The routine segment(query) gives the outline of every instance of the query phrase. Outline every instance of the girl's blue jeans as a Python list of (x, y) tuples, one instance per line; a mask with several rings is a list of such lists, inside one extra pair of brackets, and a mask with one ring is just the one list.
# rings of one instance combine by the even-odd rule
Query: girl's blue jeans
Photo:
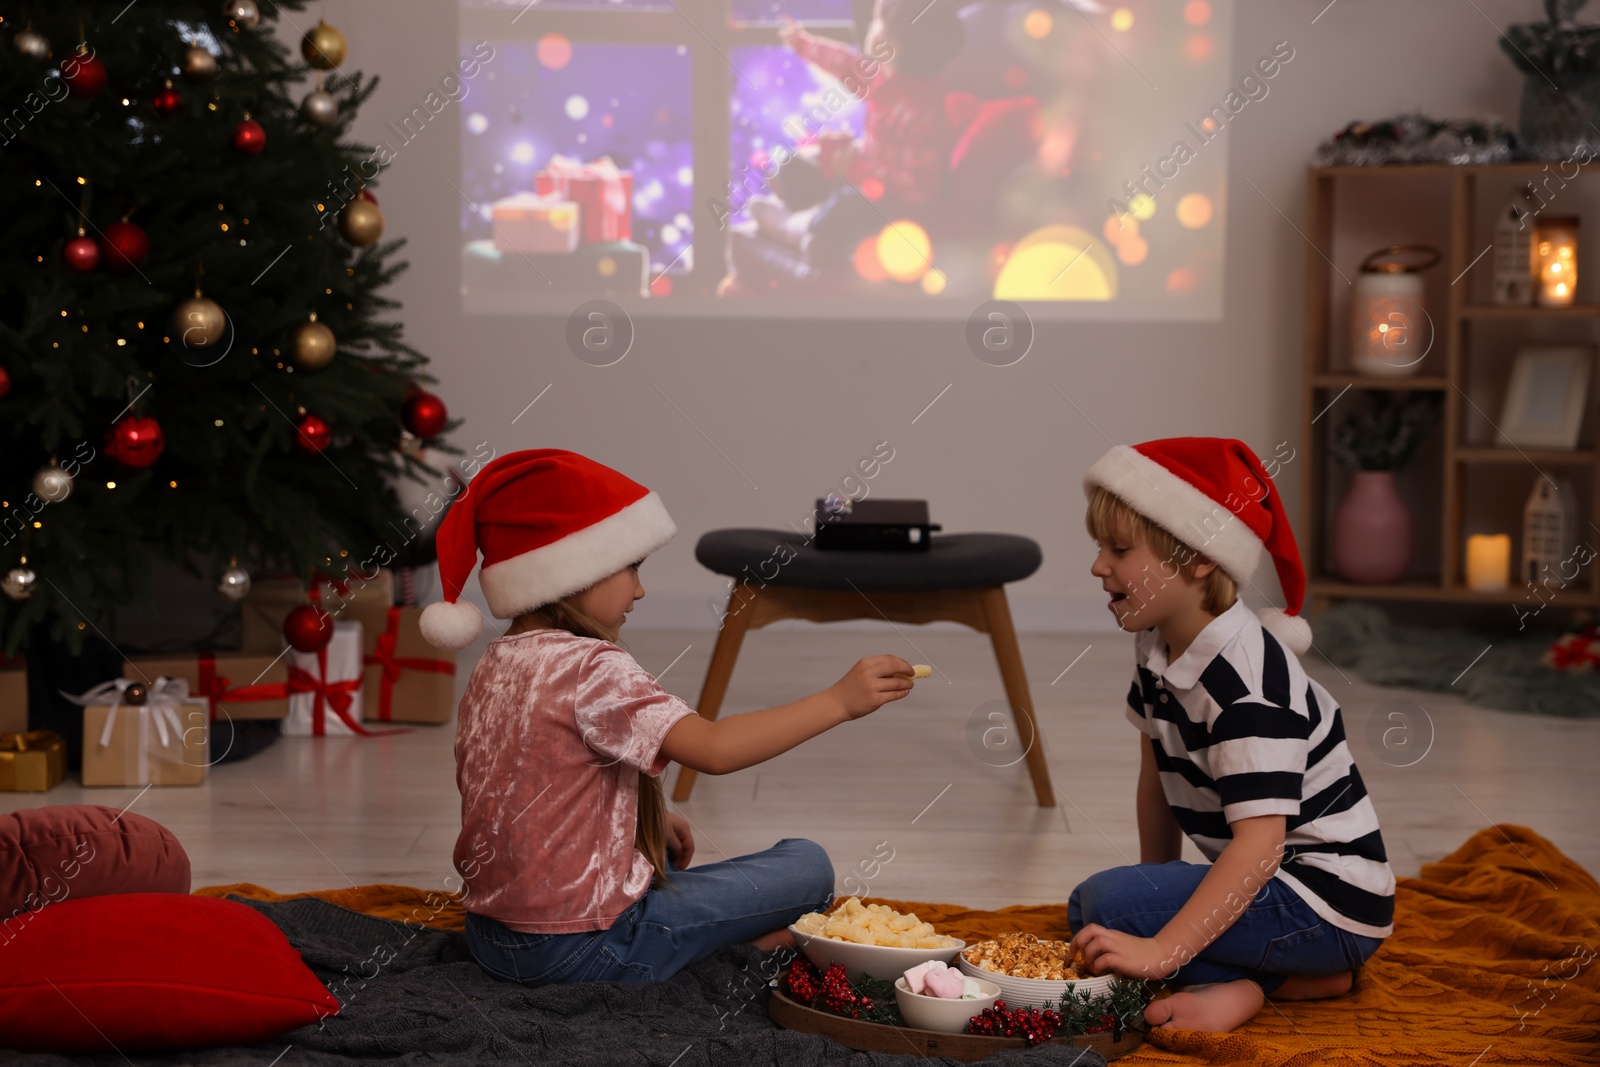
[(653, 888), (626, 910), (609, 929), (565, 934), (530, 934), (511, 930), (490, 917), (468, 913), (465, 932), (471, 953), (484, 970), (500, 978), (533, 986), (598, 981), (645, 983), (665, 981), (680, 970), (732, 944), (749, 941), (783, 928), (807, 912), (823, 909), (831, 900), (835, 873), (825, 850), (807, 839), (784, 839), (766, 851), (682, 870), (669, 862), (670, 887)]
[[(1231, 925), (1195, 958), (1179, 967), (1175, 975), (1159, 975), (1178, 987), (1251, 979), (1270, 995), (1290, 976), (1321, 976), (1338, 974), (1359, 968), (1381, 943), (1381, 939), (1354, 934), (1325, 921), (1282, 881), (1272, 878)], [(1141, 864), (1114, 868), (1091, 876), (1073, 891), (1068, 906), (1069, 923), (1074, 933), (1091, 923), (1142, 937), (1154, 937), (1187, 902), (1211, 866), (1175, 861), (1161, 864)], [(1215, 929), (1221, 927), (1226, 916), (1218, 916)]]

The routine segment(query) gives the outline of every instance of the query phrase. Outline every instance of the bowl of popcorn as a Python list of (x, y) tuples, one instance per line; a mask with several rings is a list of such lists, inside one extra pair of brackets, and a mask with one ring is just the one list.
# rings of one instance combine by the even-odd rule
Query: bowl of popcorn
[(972, 1017), (992, 1007), (1000, 995), (1000, 988), (995, 983), (967, 975), (941, 961), (927, 961), (907, 970), (895, 983), (897, 1005), (907, 1025), (913, 1028), (948, 1033), (964, 1033)]
[(1073, 959), (1067, 942), (1040, 939), (1028, 933), (1012, 933), (993, 940), (978, 942), (964, 948), (959, 957), (959, 968), (964, 974), (994, 983), (1009, 1007), (1047, 1007), (1067, 993), (1087, 992), (1094, 997), (1108, 990), (1115, 980), (1115, 975), (1094, 976), (1090, 974), (1082, 958)]
[(918, 919), (915, 914), (902, 914), (882, 904), (863, 905), (857, 897), (850, 897), (828, 914), (817, 912), (806, 914), (789, 927), (802, 953), (823, 973), (834, 963), (842, 965), (852, 982), (864, 976), (891, 982), (916, 965), (933, 959), (949, 965), (965, 945), (963, 940), (938, 934), (932, 925)]

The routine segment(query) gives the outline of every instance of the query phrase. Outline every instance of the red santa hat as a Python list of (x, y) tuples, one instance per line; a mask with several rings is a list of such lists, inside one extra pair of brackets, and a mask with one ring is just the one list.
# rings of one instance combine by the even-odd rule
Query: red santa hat
[(667, 542), (677, 530), (658, 495), (616, 471), (576, 453), (555, 449), (517, 451), (492, 461), (475, 476), (437, 529), (436, 540), (444, 602), (427, 606), (419, 618), (423, 637), (438, 648), (459, 649), (471, 643), (481, 630), (481, 614), (474, 605), (459, 598), (481, 551), (484, 562), (478, 578), (493, 616), (507, 620), (588, 587), (639, 560)]
[(1238, 440), (1193, 437), (1158, 440), (1132, 446), (1116, 446), (1103, 455), (1085, 475), (1085, 493), (1092, 497), (1095, 487), (1102, 487), (1186, 545), (1215, 562), (1240, 585), (1251, 582), (1264, 550), (1272, 559), (1288, 609), (1269, 608), (1259, 612), (1263, 626), (1293, 651), (1301, 654), (1311, 647), (1311, 627), (1300, 615), (1305, 588), (1304, 570), (1291, 527), (1273, 482), (1252, 450)]

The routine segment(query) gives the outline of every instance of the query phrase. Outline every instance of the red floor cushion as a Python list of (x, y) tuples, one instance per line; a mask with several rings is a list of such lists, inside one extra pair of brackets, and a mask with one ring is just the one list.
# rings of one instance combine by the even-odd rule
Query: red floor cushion
[(338, 1012), (341, 1005), (308, 968), (277, 926), (251, 907), (232, 901), (169, 893), (134, 893), (65, 900), (0, 922), (0, 1048), (61, 1053), (161, 1051), (256, 1043)]
[(169, 830), (149, 818), (100, 804), (48, 805), (0, 814), (0, 921), (60, 901), (117, 893), (158, 892), (188, 894), (192, 869), (185, 850)]

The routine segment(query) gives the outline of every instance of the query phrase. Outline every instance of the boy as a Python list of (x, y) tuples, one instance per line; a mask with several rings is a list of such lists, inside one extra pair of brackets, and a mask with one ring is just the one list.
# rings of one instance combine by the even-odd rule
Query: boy
[[(1112, 448), (1086, 474), (1087, 524), (1099, 547), (1091, 573), (1100, 579), (1120, 628), (1136, 634), (1136, 673), (1126, 712), (1143, 733), (1137, 801), (1141, 864), (1096, 873), (1073, 891), (1068, 907), (1073, 950), (1084, 955), (1092, 972), (1171, 981), (1180, 991), (1150, 1004), (1145, 1016), (1151, 1026), (1223, 1032), (1255, 1016), (1270, 993), (1284, 1000), (1337, 996), (1353, 988), (1354, 974), (1392, 930), (1394, 884), (1373, 807), (1347, 747), (1339, 708), (1325, 689), (1307, 676), (1295, 655), (1310, 647), (1310, 626), (1297, 617), (1305, 580), (1295, 540), (1271, 480), (1254, 454), (1242, 442), (1211, 438), (1178, 438)], [(1290, 609), (1254, 616), (1238, 598), (1237, 585), (1249, 582), (1264, 549), (1271, 556)], [(1211, 863), (1180, 861), (1184, 833)]]

